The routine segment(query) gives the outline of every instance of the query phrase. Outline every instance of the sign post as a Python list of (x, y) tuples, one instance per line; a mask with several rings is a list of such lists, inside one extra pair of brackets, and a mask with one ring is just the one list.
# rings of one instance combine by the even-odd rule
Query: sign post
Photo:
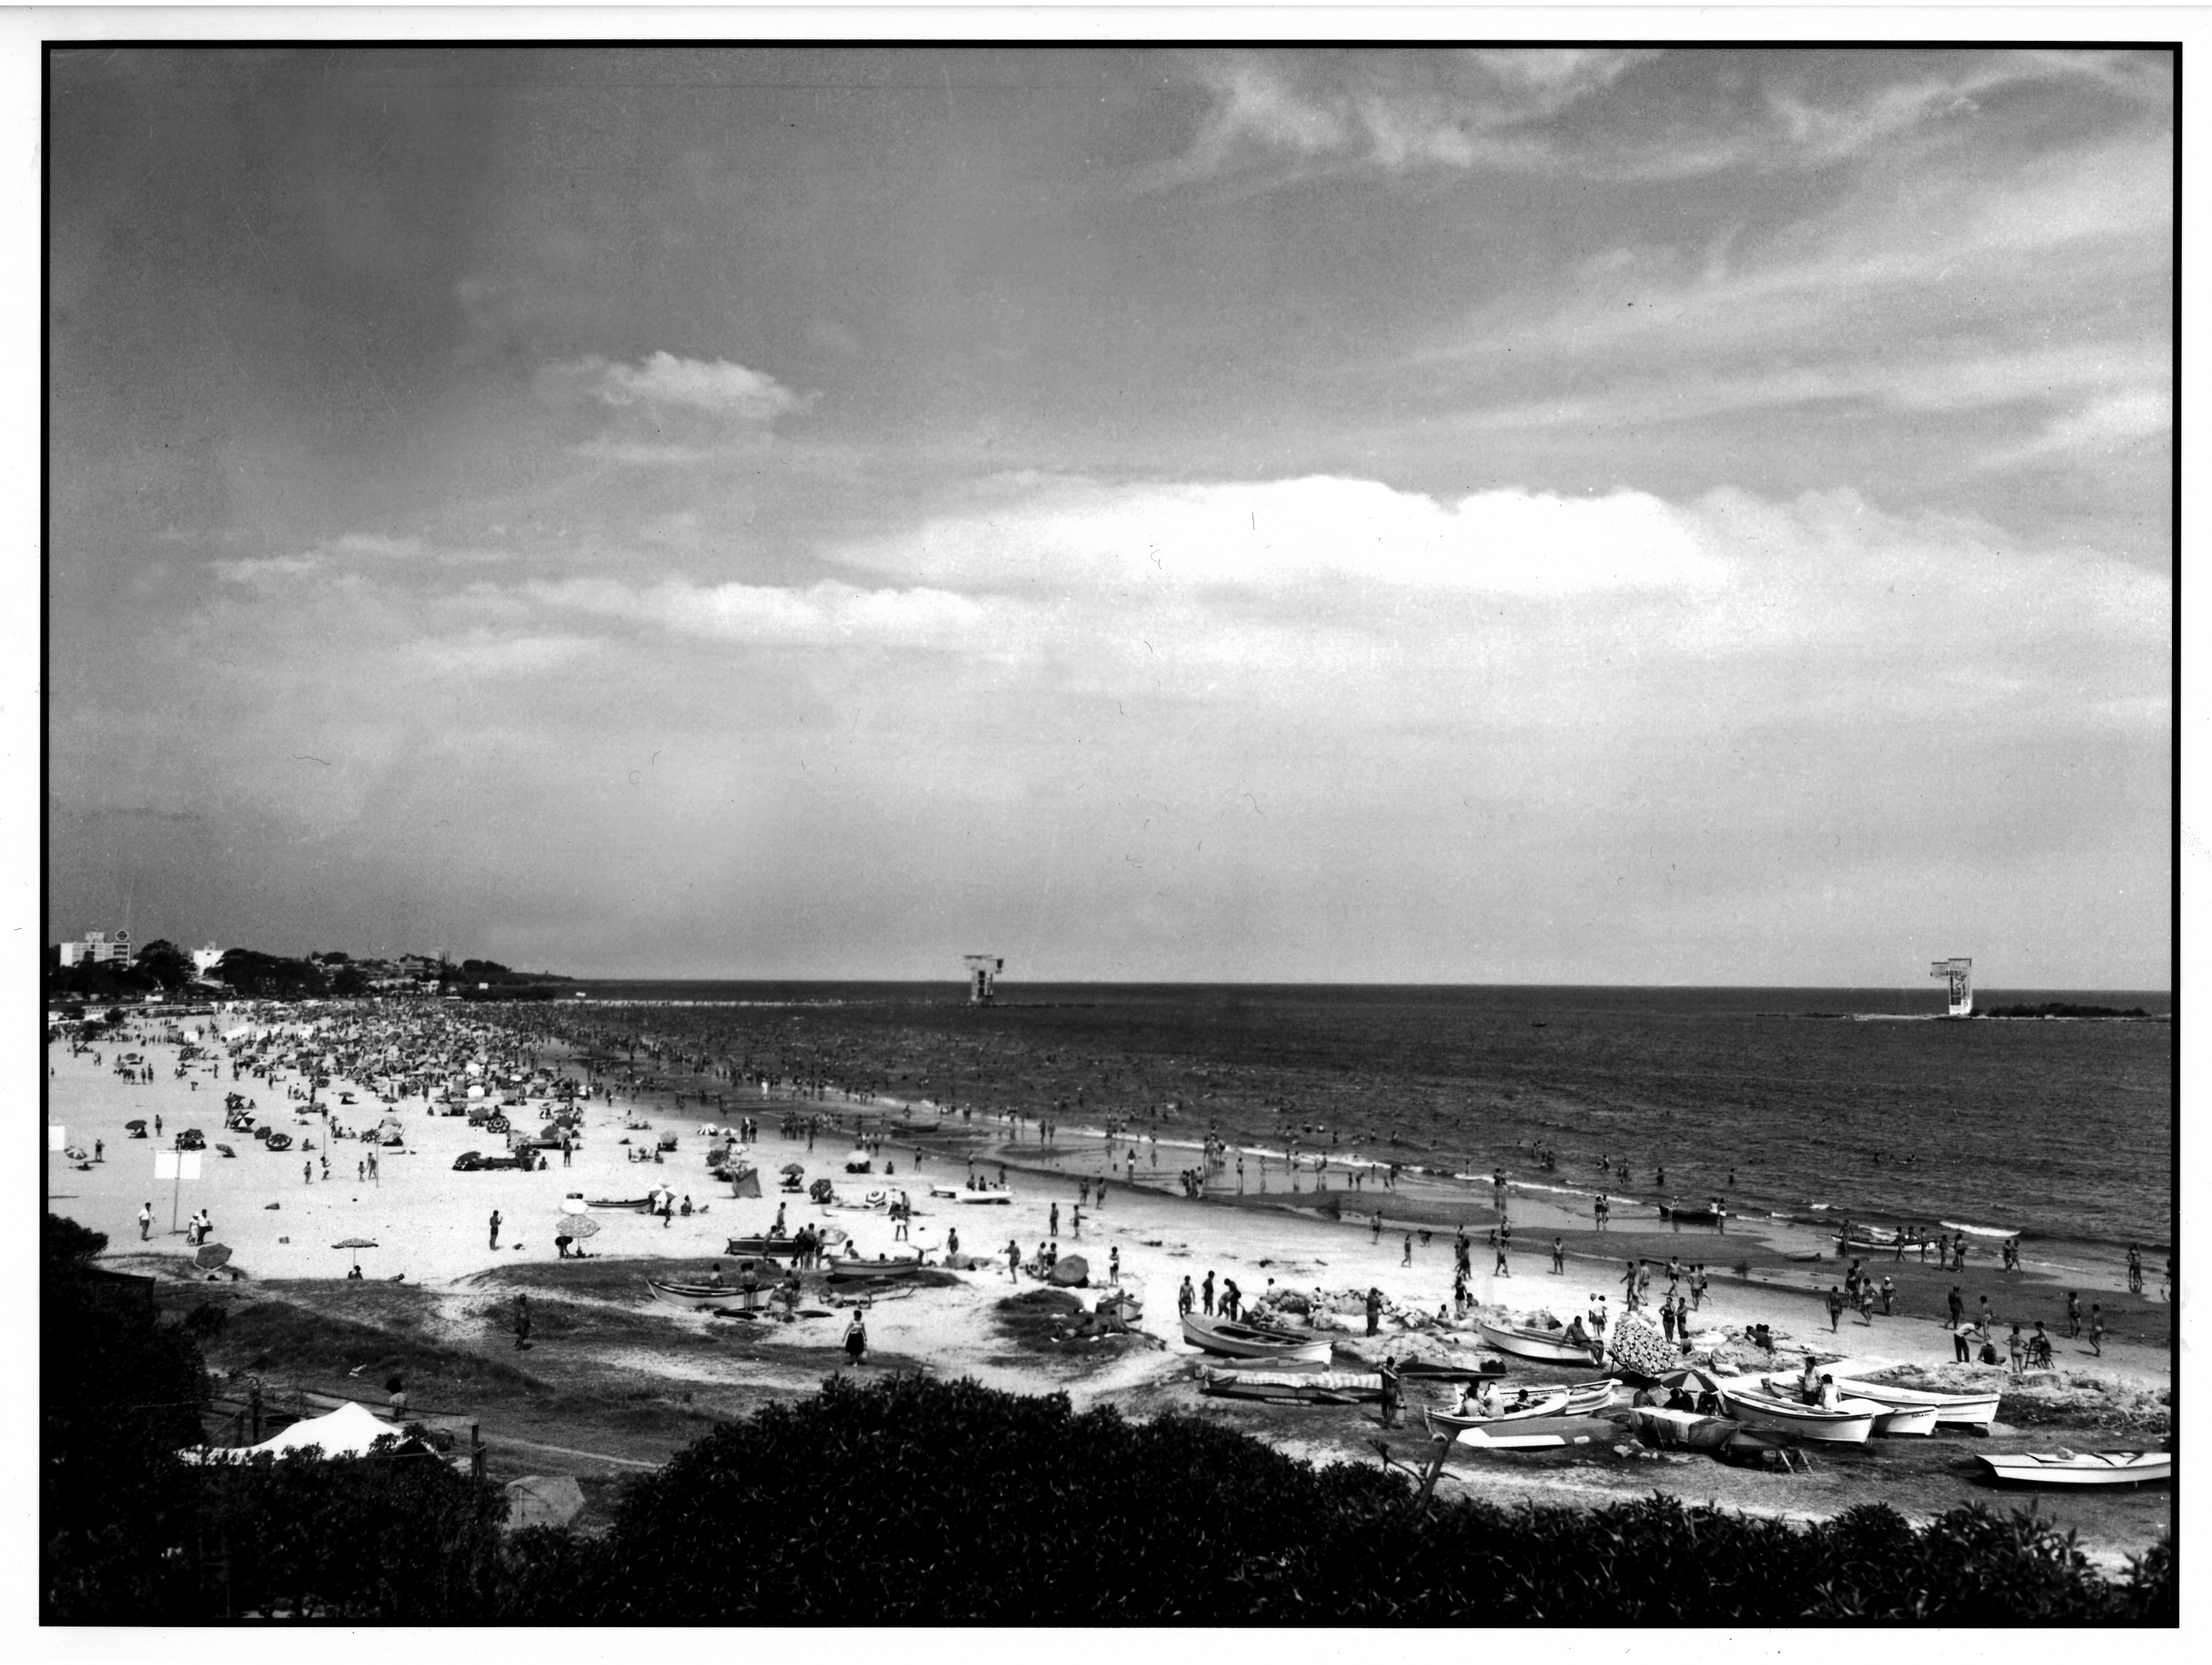
[(155, 1152), (155, 1179), (167, 1177), (173, 1179), (173, 1202), (172, 1235), (178, 1233), (177, 1217), (182, 1180), (189, 1178), (197, 1181), (200, 1175), (200, 1157), (198, 1152), (171, 1150)]

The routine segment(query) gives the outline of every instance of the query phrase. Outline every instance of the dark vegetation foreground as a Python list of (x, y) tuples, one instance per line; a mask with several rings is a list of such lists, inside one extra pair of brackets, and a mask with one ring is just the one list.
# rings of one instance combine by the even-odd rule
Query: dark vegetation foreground
[(605, 1531), (505, 1530), (501, 1491), (417, 1444), (368, 1458), (195, 1467), (176, 1455), (197, 1436), (207, 1375), (192, 1327), (161, 1320), (143, 1292), (89, 1271), (97, 1235), (52, 1222), (43, 1278), (42, 1613), (51, 1623), (145, 1623), (253, 1616), (397, 1622), (1112, 1622), (1249, 1625), (1312, 1622), (1781, 1623), (1857, 1619), (1967, 1624), (2173, 1624), (2177, 1605), (2172, 1551), (2163, 1541), (2112, 1580), (2033, 1515), (1957, 1509), (1917, 1528), (1880, 1504), (1805, 1528), (1654, 1497), (1595, 1511), (1422, 1500), (1404, 1474), (1362, 1465), (1310, 1466), (1237, 1432), (1177, 1413), (1133, 1423), (1109, 1407), (1077, 1413), (1064, 1395), (1027, 1397), (908, 1375), (847, 1382), (720, 1426), (619, 1490)]

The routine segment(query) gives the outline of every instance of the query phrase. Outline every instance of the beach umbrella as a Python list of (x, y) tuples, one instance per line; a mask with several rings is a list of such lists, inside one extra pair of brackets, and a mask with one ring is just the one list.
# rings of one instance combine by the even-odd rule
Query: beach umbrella
[(200, 1270), (211, 1271), (222, 1267), (231, 1259), (233, 1251), (227, 1246), (217, 1243), (203, 1245), (197, 1252), (194, 1263)]
[(133, 1119), (125, 1122), (125, 1125), (127, 1131), (143, 1131), (149, 1125), (145, 1119)]
[(1693, 1366), (1668, 1371), (1658, 1378), (1661, 1384), (1671, 1388), (1685, 1388), (1695, 1392), (1715, 1392), (1720, 1385), (1718, 1380), (1708, 1371)]
[(600, 1229), (599, 1223), (587, 1215), (574, 1215), (564, 1213), (557, 1217), (553, 1229), (557, 1233), (565, 1233), (574, 1239), (584, 1239), (598, 1234)]
[(572, 1195), (563, 1198), (560, 1205), (562, 1214), (566, 1216), (583, 1215), (588, 1211), (588, 1203), (580, 1195)]
[(803, 1177), (805, 1171), (803, 1165), (794, 1162), (785, 1164), (780, 1171), (783, 1175)]
[(350, 1237), (334, 1243), (332, 1247), (353, 1251), (354, 1264), (358, 1266), (358, 1252), (363, 1248), (374, 1248), (380, 1246), (376, 1241), (356, 1237)]

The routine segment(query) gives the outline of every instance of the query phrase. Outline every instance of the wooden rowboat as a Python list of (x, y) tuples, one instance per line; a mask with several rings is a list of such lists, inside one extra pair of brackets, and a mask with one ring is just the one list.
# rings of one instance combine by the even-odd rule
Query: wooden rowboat
[(918, 1255), (889, 1259), (864, 1259), (856, 1257), (834, 1258), (827, 1262), (830, 1281), (878, 1280), (902, 1278), (912, 1276), (921, 1269), (921, 1260)]
[(1326, 1335), (1305, 1337), (1229, 1320), (1206, 1319), (1188, 1313), (1181, 1317), (1184, 1341), (1206, 1351), (1234, 1357), (1273, 1360), (1300, 1360), (1325, 1365), (1331, 1357), (1331, 1343)]
[(2021, 1453), (2006, 1455), (1978, 1455), (1994, 1480), (2049, 1486), (2093, 1486), (2131, 1485), (2171, 1479), (2172, 1458), (2169, 1451), (2116, 1450), (2079, 1454), (2063, 1450), (2051, 1453)]
[(1477, 1325), (1483, 1342), (1501, 1352), (1521, 1358), (1549, 1363), (1590, 1365), (1601, 1363), (1602, 1355), (1595, 1343), (1578, 1346), (1566, 1340), (1566, 1330), (1554, 1332), (1494, 1325), (1486, 1322)]
[(742, 1290), (726, 1284), (682, 1284), (647, 1278), (647, 1282), (653, 1296), (666, 1304), (695, 1310), (738, 1302), (744, 1297)]
[(1553, 1390), (1532, 1398), (1528, 1403), (1516, 1409), (1498, 1409), (1485, 1414), (1457, 1414), (1430, 1409), (1424, 1412), (1425, 1419), (1432, 1433), (1458, 1433), (1472, 1428), (1489, 1427), (1505, 1423), (1568, 1414), (1569, 1397), (1565, 1390)]
[(1940, 1393), (1845, 1378), (1836, 1384), (1840, 1394), (1896, 1407), (1933, 1406), (1936, 1412), (1935, 1422), (1938, 1424), (1987, 1428), (1995, 1421), (2002, 1393), (1995, 1388), (1984, 1393)]
[[(796, 1240), (789, 1235), (735, 1235), (727, 1240), (725, 1253), (735, 1256), (769, 1256), (788, 1259), (799, 1252)], [(841, 1228), (824, 1226), (817, 1229), (817, 1252), (832, 1253), (843, 1244), (848, 1235)]]
[(1709, 1207), (1686, 1208), (1663, 1204), (1656, 1205), (1659, 1216), (1680, 1224), (1720, 1225), (1727, 1217), (1727, 1211)]
[(1803, 1439), (1837, 1443), (1864, 1443), (1872, 1435), (1875, 1418), (1882, 1408), (1871, 1401), (1854, 1400), (1833, 1411), (1793, 1402), (1754, 1391), (1724, 1388), (1718, 1392), (1724, 1411), (1752, 1429), (1779, 1431)]

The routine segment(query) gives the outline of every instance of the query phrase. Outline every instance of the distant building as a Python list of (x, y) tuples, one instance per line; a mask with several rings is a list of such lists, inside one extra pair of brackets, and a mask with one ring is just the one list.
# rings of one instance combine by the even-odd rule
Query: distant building
[(101, 931), (88, 931), (82, 941), (66, 942), (60, 944), (60, 964), (64, 967), (74, 967), (82, 963), (130, 963), (133, 954), (128, 931), (118, 931), (112, 934)]
[(195, 975), (204, 979), (216, 968), (226, 951), (212, 942), (205, 947), (191, 951), (190, 956)]

